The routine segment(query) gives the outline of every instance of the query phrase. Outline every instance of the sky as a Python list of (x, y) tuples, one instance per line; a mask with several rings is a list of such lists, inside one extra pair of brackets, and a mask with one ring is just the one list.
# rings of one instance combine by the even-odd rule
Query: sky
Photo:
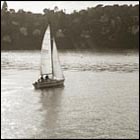
[[(79, 11), (83, 9), (87, 9), (87, 7), (94, 7), (98, 5), (98, 4), (109, 5), (119, 4), (120, 5), (126, 4), (128, 5), (133, 4), (131, 5), (139, 4), (139, 1), (7, 1), (8, 7), (8, 9), (15, 9), (17, 12), (19, 9), (23, 9), (25, 11), (30, 11), (34, 13), (43, 13), (43, 9), (47, 8), (48, 9), (54, 9), (55, 5), (56, 6), (60, 9), (58, 10), (65, 9), (66, 11), (66, 13), (72, 13), (73, 11), (74, 10)], [(1, 1), (1, 7), (3, 2), (4, 1)]]

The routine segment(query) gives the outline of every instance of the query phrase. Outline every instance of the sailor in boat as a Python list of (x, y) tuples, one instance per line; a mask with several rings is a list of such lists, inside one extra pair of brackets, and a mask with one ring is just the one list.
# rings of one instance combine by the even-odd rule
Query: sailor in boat
[(46, 75), (45, 78), (47, 81), (49, 79), (48, 75)]
[(49, 76), (47, 74), (45, 77), (41, 76), (38, 80), (38, 82), (42, 82), (47, 81), (49, 80)]
[(38, 80), (38, 82), (40, 82), (44, 81), (44, 79), (42, 75)]
[(42, 75), (40, 79), (41, 79), (42, 82), (44, 79)]

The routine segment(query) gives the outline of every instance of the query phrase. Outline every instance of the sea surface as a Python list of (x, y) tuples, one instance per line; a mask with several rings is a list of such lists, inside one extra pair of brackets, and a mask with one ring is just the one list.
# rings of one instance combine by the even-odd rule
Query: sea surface
[(102, 53), (80, 52), (60, 52), (60, 59), (65, 78), (65, 86), (62, 88), (58, 88), (39, 90), (35, 90), (32, 83), (38, 79), (40, 72), (40, 51), (2, 51), (1, 54), (1, 138), (3, 139), (7, 138), (11, 139), (24, 138), (40, 139), (59, 138), (87, 138), (100, 139), (119, 138), (123, 139), (126, 138), (130, 139), (135, 138), (139, 138), (139, 54), (130, 52), (120, 53)]

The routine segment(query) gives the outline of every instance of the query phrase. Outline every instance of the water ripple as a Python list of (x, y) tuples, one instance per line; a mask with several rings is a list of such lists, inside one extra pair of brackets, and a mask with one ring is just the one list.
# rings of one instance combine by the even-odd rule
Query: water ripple
[[(62, 69), (65, 71), (69, 70), (72, 71), (87, 71), (100, 72), (104, 71), (115, 72), (130, 72), (139, 71), (139, 57), (136, 53), (136, 55), (132, 54), (133, 55), (115, 54), (91, 54), (86, 54), (82, 53), (73, 55), (71, 52), (70, 54), (64, 53), (60, 54)], [(5, 70), (13, 69), (22, 70), (39, 70), (40, 68), (40, 53), (38, 52), (34, 53), (34, 54), (30, 52), (26, 53), (28, 52), (17, 53), (15, 52), (9, 53), (11, 52), (3, 52), (2, 55), (1, 64), (1, 68)]]
[[(62, 69), (65, 71), (69, 70), (76, 71), (87, 71), (100, 72), (104, 71), (115, 72), (131, 72), (138, 71), (139, 69), (139, 65), (138, 63), (126, 64), (119, 64), (115, 63), (117, 64), (64, 64), (62, 65)], [(3, 68), (1, 69), (6, 69), (6, 70), (10, 69), (25, 70), (39, 70), (39, 66), (38, 65), (32, 64), (27, 63), (23, 65), (24, 64), (16, 64), (12, 63), (2, 62), (1, 67)]]

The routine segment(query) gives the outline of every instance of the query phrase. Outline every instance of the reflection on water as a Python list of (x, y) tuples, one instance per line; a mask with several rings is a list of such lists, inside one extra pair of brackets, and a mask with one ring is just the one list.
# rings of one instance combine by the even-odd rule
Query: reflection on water
[(63, 104), (61, 104), (61, 102), (63, 94), (64, 87), (55, 87), (57, 88), (41, 89), (41, 90), (39, 89), (34, 92), (38, 93), (40, 95), (39, 102), (41, 105), (39, 111), (42, 112), (42, 120), (40, 125), (39, 128), (40, 131), (34, 135), (31, 136), (31, 138), (56, 138), (55, 135), (57, 134), (55, 134), (59, 129), (61, 125), (59, 125), (59, 114), (61, 111), (61, 106), (63, 106)]
[(55, 127), (57, 123), (58, 114), (61, 109), (61, 97), (63, 93), (63, 88), (53, 88), (55, 89), (51, 89), (45, 90), (45, 89), (41, 91), (41, 98), (42, 108), (45, 112), (46, 115), (45, 116), (43, 124), (43, 127), (47, 127), (46, 126), (50, 128), (51, 130), (51, 128), (55, 128)]

